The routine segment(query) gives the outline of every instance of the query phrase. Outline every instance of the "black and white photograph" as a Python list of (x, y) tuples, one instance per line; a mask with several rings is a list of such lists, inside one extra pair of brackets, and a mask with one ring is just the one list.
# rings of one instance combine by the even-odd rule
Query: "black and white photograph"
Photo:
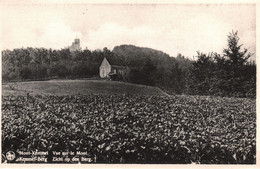
[(1, 165), (36, 164), (49, 164), (53, 165), (74, 164), (87, 166), (93, 164), (116, 164), (145, 166), (143, 164), (184, 165), (193, 164), (197, 166), (214, 165), (241, 165), (251, 167), (257, 167), (257, 153), (256, 72), (257, 57), (256, 48), (256, 3), (173, 3), (130, 3), (90, 3), (83, 1), (77, 3), (67, 2), (31, 0), (13, 1), (2, 0), (0, 4), (1, 24), (0, 23), (1, 74)]

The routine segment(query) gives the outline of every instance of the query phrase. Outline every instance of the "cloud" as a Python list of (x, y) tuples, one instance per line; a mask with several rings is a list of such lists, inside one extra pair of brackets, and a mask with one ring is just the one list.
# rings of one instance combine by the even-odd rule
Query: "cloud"
[(39, 38), (39, 45), (37, 46), (44, 46), (44, 44), (48, 44), (48, 47), (51, 48), (55, 46), (55, 48), (63, 48), (70, 45), (70, 44), (75, 37), (79, 37), (80, 38), (82, 36), (80, 32), (73, 31), (70, 27), (62, 23), (51, 23), (44, 28), (43, 31), (42, 35)]
[(124, 44), (133, 44), (139, 46), (154, 48), (170, 54), (175, 57), (179, 52), (186, 56), (193, 57), (191, 56), (196, 55), (196, 51), (208, 52), (218, 50), (222, 50), (222, 46), (226, 43), (226, 36), (228, 28), (223, 24), (216, 24), (213, 20), (211, 23), (205, 24), (203, 20), (197, 23), (196, 23), (200, 18), (195, 18), (188, 23), (185, 27), (170, 28), (164, 27), (154, 27), (145, 25), (133, 27), (131, 28), (114, 23), (108, 23), (101, 25), (97, 30), (91, 30), (87, 36), (87, 38), (83, 39), (87, 43), (83, 43), (90, 49), (93, 49), (107, 47), (112, 50), (114, 46)]
[[(20, 26), (20, 29), (12, 28), (9, 29), (8, 37), (4, 38), (8, 41), (5, 41), (3, 46), (7, 46), (12, 48), (29, 47), (38, 47), (53, 48), (58, 49), (63, 48), (69, 46), (75, 37), (80, 37), (83, 35), (79, 32), (73, 31), (69, 26), (64, 24), (64, 23), (59, 22), (59, 23), (54, 22), (49, 24), (30, 27)], [(10, 41), (7, 40), (9, 39)], [(19, 41), (14, 41), (17, 40)]]
[[(250, 51), (255, 52), (255, 11), (254, 6), (250, 6), (244, 5), (240, 6), (234, 5), (207, 6), (195, 5), (160, 5), (156, 6), (138, 5), (134, 6), (130, 5), (94, 5), (90, 6), (56, 5), (23, 5), (19, 6), (10, 6), (3, 8), (2, 17), (1, 32), (2, 46), (9, 49), (25, 47), (40, 47), (60, 49), (69, 46), (76, 36), (81, 39), (81, 47), (93, 50), (107, 47), (112, 50), (115, 46), (123, 44), (131, 44), (144, 47), (148, 47), (163, 51), (175, 57), (179, 52), (186, 56), (192, 58), (198, 50), (205, 53), (212, 52), (222, 53), (223, 48), (227, 46), (227, 35), (233, 29), (239, 31), (240, 42), (244, 44), (244, 47), (250, 47)], [(86, 11), (87, 8), (87, 15), (82, 15), (82, 11)]]

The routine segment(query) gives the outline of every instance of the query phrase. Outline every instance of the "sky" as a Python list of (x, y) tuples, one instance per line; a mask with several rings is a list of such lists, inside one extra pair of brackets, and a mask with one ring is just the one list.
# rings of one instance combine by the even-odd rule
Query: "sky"
[[(92, 4), (82, 3), (76, 4), (56, 3), (36, 4), (31, 3), (27, 4), (20, 3), (18, 4), (1, 4), (1, 22), (0, 29), (1, 45), (2, 49), (8, 49), (32, 47), (40, 47), (58, 49), (68, 47), (76, 37), (80, 39), (82, 49), (88, 48), (89, 50), (102, 49), (106, 47), (111, 50), (116, 46), (124, 44), (130, 44), (142, 47), (147, 47), (160, 50), (174, 57), (179, 53), (191, 59), (196, 55), (198, 51), (206, 53), (215, 52), (222, 54), (223, 50), (227, 45), (227, 36), (232, 30), (237, 31), (240, 38), (240, 43), (252, 53), (256, 53), (256, 8), (254, 4), (167, 4)], [(254, 54), (252, 59), (256, 59)]]

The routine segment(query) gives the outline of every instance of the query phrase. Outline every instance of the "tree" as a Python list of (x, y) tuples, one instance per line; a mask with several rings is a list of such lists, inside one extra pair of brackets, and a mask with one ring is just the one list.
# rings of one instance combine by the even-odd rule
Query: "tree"
[(197, 61), (192, 64), (194, 65), (190, 68), (189, 75), (188, 83), (190, 83), (186, 86), (188, 87), (189, 94), (195, 94), (206, 95), (210, 94), (211, 82), (213, 75), (213, 71), (214, 73), (215, 66), (213, 58), (213, 53), (205, 54), (198, 51), (197, 54)]
[(142, 69), (143, 79), (142, 77), (143, 82), (142, 84), (154, 86), (157, 78), (157, 69), (156, 67), (150, 59), (148, 59)]
[(136, 68), (131, 68), (131, 69), (129, 73), (127, 78), (129, 82), (139, 84), (149, 85), (152, 86), (156, 85), (157, 78), (158, 76), (157, 72), (157, 68), (153, 63), (151, 60), (152, 59), (147, 59), (145, 63), (142, 68), (134, 67)]
[(211, 53), (208, 55), (198, 52), (198, 59), (194, 62), (192, 67), (189, 72), (189, 77), (187, 80), (187, 89), (190, 94), (215, 95), (223, 96), (248, 97), (255, 97), (256, 81), (256, 67), (254, 63), (249, 63), (248, 60), (252, 55), (251, 53), (248, 53), (248, 49), (241, 50), (242, 46), (239, 43), (239, 39), (237, 31), (236, 32), (232, 31), (228, 36), (228, 40), (227, 48), (223, 49), (223, 54), (222, 56), (216, 53)]
[(228, 35), (228, 43), (227, 47), (223, 51), (223, 56), (225, 61), (224, 64), (224, 68), (226, 72), (227, 77), (226, 75), (225, 79), (221, 78), (227, 82), (226, 90), (227, 90), (234, 96), (244, 96), (247, 91), (247, 90), (244, 85), (249, 78), (251, 80), (254, 79), (255, 73), (251, 72), (250, 74), (245, 74), (247, 65), (248, 63), (248, 59), (253, 55), (250, 53), (248, 53), (248, 49), (244, 48), (243, 50), (241, 49), (243, 45), (244, 44), (239, 44), (239, 39), (237, 30), (236, 32), (232, 31), (233, 32)]
[(24, 66), (26, 67), (21, 68), (20, 73), (20, 77), (23, 79), (27, 79), (31, 78), (31, 73), (32, 75), (31, 70), (28, 66)]
[(248, 49), (245, 48), (242, 52), (241, 50), (241, 46), (242, 48), (243, 44), (239, 44), (239, 40), (240, 38), (238, 36), (238, 31), (234, 32), (235, 31), (231, 31), (233, 32), (228, 35), (228, 48), (224, 49), (223, 51), (223, 55), (226, 60), (226, 63), (233, 69), (239, 68), (247, 63), (247, 61), (252, 55), (253, 54), (249, 53), (247, 55)]

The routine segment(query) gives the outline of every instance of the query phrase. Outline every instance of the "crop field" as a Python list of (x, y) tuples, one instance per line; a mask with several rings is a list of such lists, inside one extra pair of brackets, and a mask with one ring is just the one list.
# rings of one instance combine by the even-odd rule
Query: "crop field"
[[(187, 164), (191, 163), (210, 164), (256, 164), (256, 101), (252, 99), (194, 96), (166, 96), (160, 91), (154, 91), (162, 94), (149, 93), (143, 89), (140, 93), (120, 92), (125, 90), (113, 88), (119, 92), (99, 93), (77, 93), (81, 88), (72, 89), (70, 94), (61, 92), (51, 94), (51, 90), (47, 93), (48, 88), (43, 89), (34, 94), (26, 94), (30, 88), (19, 84), (19, 90), (23, 87), (24, 93), (17, 94), (14, 87), (3, 87), (6, 91), (2, 98), (2, 156), (3, 162), (18, 163), (110, 163), (164, 164)], [(14, 152), (15, 159), (8, 159), (9, 152)], [(89, 89), (81, 89), (85, 91)]]

